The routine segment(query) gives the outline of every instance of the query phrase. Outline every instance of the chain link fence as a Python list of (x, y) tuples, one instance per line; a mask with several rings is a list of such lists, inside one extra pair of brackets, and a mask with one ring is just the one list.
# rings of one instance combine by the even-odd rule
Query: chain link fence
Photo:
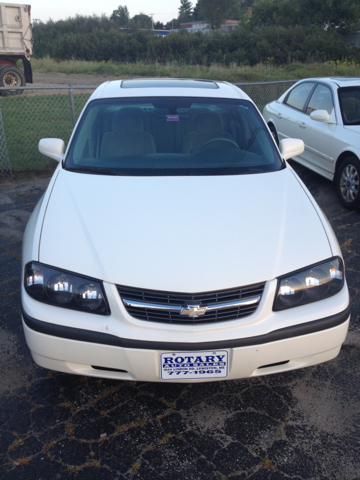
[[(49, 137), (62, 138), (66, 143), (69, 139), (76, 120), (96, 86), (58, 86), (54, 87), (25, 87), (8, 90), (0, 87), (0, 176), (10, 176), (18, 171), (37, 170), (42, 170), (53, 161), (42, 155), (38, 150), (38, 143), (40, 139)], [(5, 139), (2, 143), (2, 131)], [(1, 147), (3, 142), (5, 145), (5, 149)]]
[(287, 90), (299, 80), (288, 80), (272, 82), (241, 83), (233, 83), (241, 89), (252, 99), (262, 113), (262, 111), (266, 104), (277, 99)]
[[(40, 154), (38, 150), (38, 143), (41, 138), (62, 138), (67, 144), (73, 129), (74, 125), (86, 102), (97, 86), (57, 86), (55, 87), (19, 87), (10, 91), (0, 87), (0, 177), (12, 176), (16, 172), (31, 170), (42, 170), (53, 161)], [(261, 111), (267, 103), (280, 97), (288, 88), (294, 84), (297, 80), (250, 83), (239, 83), (235, 84), (249, 95)]]

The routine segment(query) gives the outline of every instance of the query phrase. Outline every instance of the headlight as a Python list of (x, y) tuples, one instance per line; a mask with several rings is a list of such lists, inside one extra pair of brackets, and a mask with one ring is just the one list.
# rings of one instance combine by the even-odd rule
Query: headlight
[(279, 277), (276, 295), (273, 310), (277, 311), (307, 304), (333, 296), (341, 290), (344, 284), (344, 280), (345, 274), (342, 260), (338, 256), (329, 260), (295, 272)]
[(38, 301), (60, 307), (81, 311), (103, 315), (109, 315), (110, 311), (103, 288), (101, 281), (86, 277), (51, 267), (35, 262), (30, 262), (25, 267), (25, 289), (30, 296)]

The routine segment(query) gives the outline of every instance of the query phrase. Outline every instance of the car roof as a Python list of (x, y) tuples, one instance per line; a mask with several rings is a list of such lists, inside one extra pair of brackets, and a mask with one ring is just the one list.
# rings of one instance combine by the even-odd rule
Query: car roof
[(360, 77), (340, 76), (338, 77), (325, 77), (309, 78), (301, 80), (301, 82), (311, 81), (324, 82), (335, 84), (339, 87), (360, 86)]
[(231, 83), (219, 81), (191, 79), (165, 78), (144, 78), (140, 79), (130, 79), (110, 81), (104, 83), (97, 88), (90, 99), (92, 100), (97, 99), (131, 97), (195, 97), (218, 98), (247, 99), (253, 103), (246, 93)]

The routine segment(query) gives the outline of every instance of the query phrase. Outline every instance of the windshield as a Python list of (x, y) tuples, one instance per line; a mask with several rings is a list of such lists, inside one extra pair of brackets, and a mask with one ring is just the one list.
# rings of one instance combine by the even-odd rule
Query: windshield
[(154, 98), (130, 98), (95, 100), (89, 103), (72, 141), (65, 163), (65, 169), (88, 173), (147, 176), (172, 175), (223, 175), (261, 173), (279, 170), (283, 167), (283, 163), (271, 137), (260, 115), (249, 101), (242, 100), (172, 97), (158, 97)]
[(360, 125), (360, 86), (354, 86), (341, 88), (338, 91), (340, 107), (342, 115), (344, 125)]

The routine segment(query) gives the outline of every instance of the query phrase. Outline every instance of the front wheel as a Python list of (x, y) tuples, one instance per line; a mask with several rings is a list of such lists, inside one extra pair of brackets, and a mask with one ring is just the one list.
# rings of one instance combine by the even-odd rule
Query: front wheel
[(0, 68), (0, 87), (6, 87), (10, 90), (1, 90), (0, 95), (4, 96), (11, 95), (18, 95), (24, 92), (21, 90), (11, 90), (11, 87), (18, 87), (26, 85), (25, 75), (17, 66), (7, 65)]
[(336, 178), (336, 188), (339, 199), (343, 206), (349, 209), (357, 209), (360, 205), (360, 161), (354, 156), (350, 156), (341, 161)]

